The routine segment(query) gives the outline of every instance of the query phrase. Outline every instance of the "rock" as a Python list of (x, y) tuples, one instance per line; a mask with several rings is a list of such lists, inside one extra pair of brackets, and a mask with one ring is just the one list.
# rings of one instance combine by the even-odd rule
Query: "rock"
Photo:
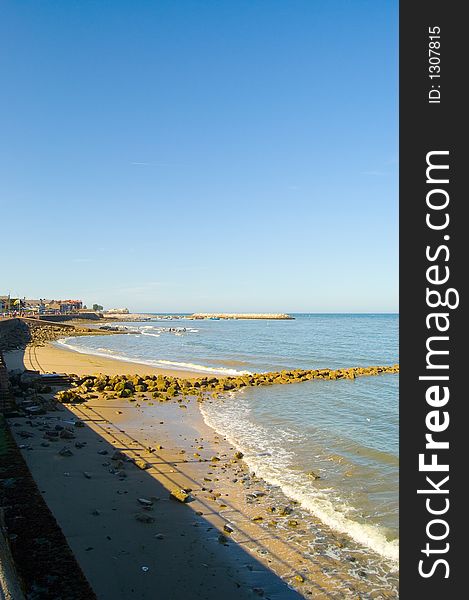
[(254, 491), (249, 495), (251, 495), (255, 498), (259, 498), (264, 496), (266, 495), (265, 492), (259, 491)]
[(121, 460), (125, 460), (127, 457), (123, 452), (119, 451), (115, 451), (110, 459), (116, 461)]
[(133, 462), (139, 469), (144, 470), (150, 469), (152, 465), (144, 460), (139, 458), (136, 458)]
[(221, 534), (219, 534), (218, 538), (218, 542), (222, 544), (226, 544), (228, 543), (228, 539), (225, 535)]
[(234, 531), (232, 527), (227, 524), (225, 524), (223, 528), (223, 529), (226, 533), (230, 534)]
[(155, 518), (145, 513), (138, 513), (135, 515), (135, 519), (140, 522), (147, 524), (150, 524), (155, 522)]
[(85, 471), (84, 470), (83, 474), (85, 478), (90, 479), (92, 478), (92, 476), (89, 472)]
[(235, 458), (237, 459), (241, 459), (245, 456), (244, 455), (241, 451), (237, 451), (234, 455)]
[(44, 433), (44, 437), (49, 438), (58, 438), (59, 434), (59, 432), (57, 431), (47, 431)]
[(106, 450), (99, 450), (96, 452), (100, 455), (107, 455), (108, 453), (108, 451)]
[(80, 428), (84, 428), (85, 426), (85, 424), (81, 421), (76, 421), (74, 424), (75, 427)]
[(174, 500), (176, 500), (182, 503), (188, 503), (191, 498), (190, 494), (185, 491), (185, 490), (176, 488), (176, 489), (171, 490), (170, 494), (170, 498)]
[(264, 520), (262, 516), (256, 516), (252, 518), (252, 521), (255, 522), (262, 522)]
[(361, 577), (365, 578), (367, 577), (367, 573), (365, 571), (361, 570), (360, 570), (356, 573)]
[(73, 452), (68, 447), (64, 447), (57, 453), (62, 456), (67, 457), (73, 456)]
[(279, 511), (280, 516), (286, 516), (290, 515), (293, 511), (293, 510), (291, 507), (287, 506), (283, 508), (282, 508), (280, 512)]
[(296, 582), (301, 583), (303, 583), (305, 580), (303, 576), (299, 574), (297, 574), (294, 578)]
[(319, 475), (313, 471), (310, 471), (306, 473), (308, 477), (314, 480), (322, 478)]
[(146, 506), (152, 506), (153, 504), (152, 500), (151, 500), (144, 498), (138, 498), (137, 500), (141, 505)]
[(297, 520), (296, 520), (293, 519), (288, 521), (288, 526), (293, 527), (299, 526), (297, 525), (299, 524)]
[(64, 429), (59, 433), (59, 437), (63, 439), (75, 439), (76, 437), (73, 433), (66, 429)]

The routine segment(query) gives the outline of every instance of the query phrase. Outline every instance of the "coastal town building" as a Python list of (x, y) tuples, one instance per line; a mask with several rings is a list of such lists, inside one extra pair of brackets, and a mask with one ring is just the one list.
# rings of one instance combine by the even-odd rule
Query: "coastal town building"
[(63, 314), (69, 314), (77, 312), (83, 309), (83, 302), (80, 300), (74, 300), (70, 299), (64, 300), (42, 299), (34, 299), (20, 298), (4, 295), (0, 297), (0, 313), (20, 313), (24, 315)]

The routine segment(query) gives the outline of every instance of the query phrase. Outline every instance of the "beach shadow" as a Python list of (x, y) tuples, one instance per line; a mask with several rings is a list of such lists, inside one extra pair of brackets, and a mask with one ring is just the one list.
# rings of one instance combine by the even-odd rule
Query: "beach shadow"
[[(56, 404), (57, 411), (31, 420), (33, 424), (47, 423), (51, 426), (71, 426), (76, 437), (70, 440), (43, 440), (40, 434), (32, 445), (34, 451), (26, 455), (40, 489), (63, 530), (73, 551), (99, 598), (117, 600), (130, 598), (199, 599), (263, 597), (274, 599), (318, 598), (333, 599), (351, 597), (371, 588), (338, 569), (338, 558), (299, 551), (298, 547), (264, 525), (252, 525), (252, 515), (223, 497), (224, 509), (206, 498), (202, 477), (191, 478), (183, 465), (188, 459), (165, 460), (165, 453), (151, 452), (138, 434), (130, 435), (102, 413), (113, 408), (112, 401), (103, 399), (102, 406), (92, 406), (87, 403), (70, 405)], [(195, 501), (184, 504), (170, 499), (169, 491), (175, 488), (190, 489)], [(143, 459), (149, 466), (148, 470), (139, 469), (130, 461), (112, 461), (116, 449), (131, 459)], [(35, 356), (35, 348), (29, 346), (27, 360), (40, 371), (44, 370)], [(301, 591), (295, 592), (266, 563), (270, 564)], [(236, 526), (232, 536), (222, 528), (234, 522)], [(58, 452), (67, 445), (73, 454), (63, 457)], [(84, 427), (74, 428), (78, 416)], [(263, 556), (262, 562), (252, 555), (252, 551)], [(82, 441), (87, 442), (80, 449), (74, 445)]]
[[(197, 496), (192, 510), (202, 513), (206, 521), (205, 525), (209, 528), (215, 523), (215, 534), (224, 533), (224, 525), (234, 526), (236, 539), (232, 542), (239, 548), (248, 549), (262, 555), (283, 574), (285, 580), (299, 588), (301, 597), (326, 598), (344, 598), (354, 594), (368, 593), (373, 587), (372, 583), (354, 576), (343, 567), (341, 558), (318, 550), (317, 559), (301, 544), (289, 542), (286, 536), (267, 524), (267, 519), (261, 524), (253, 524), (252, 514), (245, 503), (233, 502), (223, 494), (220, 498), (210, 497), (206, 490), (213, 483), (205, 483), (202, 476), (190, 476), (187, 471), (187, 463), (200, 464), (199, 459), (178, 458), (173, 456), (168, 460), (158, 453), (148, 453), (147, 443), (139, 438), (139, 434), (131, 434), (105, 417), (103, 411), (122, 408), (122, 405), (112, 405), (112, 399), (100, 405), (90, 406), (86, 404), (75, 406), (74, 411), (109, 438), (114, 447), (124, 451), (129, 455), (144, 459), (152, 467), (146, 474), (153, 474), (163, 481), (166, 490), (182, 487), (193, 490)], [(210, 470), (216, 467), (209, 461), (204, 461)], [(259, 506), (255, 511), (262, 513), (266, 507)], [(246, 565), (246, 554), (241, 556), (244, 567)], [(388, 593), (383, 591), (383, 598), (392, 598)], [(275, 596), (271, 594), (267, 597), (289, 598), (290, 596)], [(135, 410), (135, 405), (130, 404), (127, 410)], [(291, 529), (292, 539), (298, 531)], [(267, 572), (277, 577), (271, 570), (267, 568)], [(266, 569), (265, 560), (260, 569)], [(224, 486), (214, 485), (222, 491)], [(177, 410), (177, 402), (171, 405)], [(212, 474), (215, 482), (217, 473)], [(158, 404), (154, 408), (158, 410)], [(356, 571), (360, 571), (357, 565)]]
[[(282, 600), (306, 598), (344, 598), (344, 593), (335, 590), (332, 584), (324, 586), (293, 567), (288, 548), (279, 547), (280, 555), (275, 556), (264, 544), (264, 540), (271, 540), (276, 534), (256, 526), (256, 537), (242, 531), (242, 522), (250, 519), (227, 501), (222, 521), (232, 520), (235, 512), (239, 541), (234, 542), (221, 526), (215, 527), (210, 519), (212, 515), (219, 515), (217, 508), (201, 496), (201, 482), (189, 478), (176, 462), (164, 460), (158, 453), (150, 453), (144, 444), (108, 420), (96, 409), (83, 404), (70, 407), (58, 405), (59, 410), (29, 419), (15, 419), (27, 430), (26, 420), (31, 422), (36, 441), (27, 440), (34, 450), (24, 453), (38, 485), (59, 523), (78, 561), (99, 599), (126, 600), (130, 598), (146, 599), (162, 598), (170, 600), (251, 598), (260, 597)], [(290, 581), (297, 577), (303, 590), (302, 595), (290, 588), (283, 580), (243, 547), (253, 546), (283, 567)], [(45, 426), (51, 431), (68, 426), (73, 428), (74, 439), (43, 438), (46, 432), (38, 431)], [(169, 490), (182, 487), (190, 490), (196, 501), (185, 504), (170, 499)], [(134, 465), (131, 459), (142, 459), (151, 467), (144, 471)], [(116, 451), (123, 452), (130, 460), (112, 460)], [(66, 446), (71, 452), (71, 456), (61, 456), (59, 452)], [(84, 427), (74, 427), (77, 415)], [(164, 486), (155, 476), (162, 479)]]

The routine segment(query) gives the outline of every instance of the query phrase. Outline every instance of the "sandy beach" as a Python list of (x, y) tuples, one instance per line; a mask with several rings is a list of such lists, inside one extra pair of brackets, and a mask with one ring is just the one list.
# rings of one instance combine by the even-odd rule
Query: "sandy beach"
[(139, 375), (152, 374), (161, 374), (187, 378), (200, 376), (200, 374), (187, 371), (170, 369), (160, 369), (147, 365), (102, 357), (88, 354), (84, 354), (49, 343), (43, 346), (34, 346), (30, 345), (24, 350), (11, 351), (5, 354), (5, 359), (9, 369), (23, 369), (36, 370), (42, 373), (73, 373), (79, 375), (102, 373), (113, 375), (121, 374), (126, 375), (135, 374)]
[[(237, 598), (261, 597), (274, 599), (307, 598), (394, 598), (384, 592), (376, 592), (375, 582), (369, 582), (362, 563), (349, 555), (355, 550), (343, 536), (330, 532), (327, 545), (318, 534), (317, 555), (306, 554), (301, 544), (302, 514), (293, 501), (282, 507), (272, 507), (271, 488), (249, 471), (232, 446), (204, 423), (195, 400), (158, 402), (140, 395), (132, 401), (121, 398), (108, 399), (102, 392), (81, 405), (57, 405), (57, 411), (27, 419), (11, 418), (10, 426), (39, 489), (58, 522), (79, 564), (99, 599), (108, 600), (146, 599)], [(82, 354), (49, 344), (6, 353), (6, 359), (9, 369), (27, 368), (47, 372), (85, 374), (161, 374), (161, 370), (142, 365)], [(171, 491), (181, 489), (189, 494), (189, 502), (181, 503), (170, 498)], [(63, 428), (71, 428), (70, 440), (58, 437)], [(145, 462), (148, 468), (144, 470), (135, 465), (134, 460)], [(24, 430), (32, 435), (24, 439), (21, 434)], [(330, 554), (331, 539), (336, 555)], [(74, 427), (77, 420), (85, 427)], [(182, 373), (165, 371), (176, 376)]]

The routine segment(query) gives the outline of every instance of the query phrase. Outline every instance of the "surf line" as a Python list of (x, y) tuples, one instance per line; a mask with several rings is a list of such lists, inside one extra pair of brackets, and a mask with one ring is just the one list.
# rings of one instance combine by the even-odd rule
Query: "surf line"
[[(430, 245), (426, 245), (426, 310), (425, 325), (430, 334), (425, 340), (426, 354), (426, 374), (418, 377), (419, 381), (425, 382), (428, 386), (425, 391), (426, 412), (425, 417), (425, 451), (418, 455), (418, 470), (425, 475), (427, 489), (418, 489), (416, 493), (425, 497), (425, 528), (426, 538), (424, 548), (419, 551), (427, 557), (418, 561), (418, 574), (424, 578), (430, 578), (438, 572), (438, 576), (448, 579), (450, 572), (448, 556), (450, 545), (448, 538), (450, 531), (447, 514), (450, 508), (449, 473), (450, 469), (448, 452), (450, 444), (447, 430), (450, 422), (450, 412), (446, 410), (450, 397), (450, 358), (450, 337), (448, 333), (450, 325), (450, 311), (459, 307), (459, 294), (456, 289), (448, 286), (450, 278), (450, 270), (449, 266), (450, 252), (448, 244), (450, 237), (445, 231), (450, 221), (449, 209), (450, 195), (446, 188), (450, 184), (446, 173), (449, 169), (449, 150), (427, 152), (426, 157), (426, 183), (431, 186), (426, 196), (426, 204), (428, 211), (426, 217), (426, 225), (431, 232), (443, 233), (444, 243), (435, 248)], [(435, 157), (444, 157), (444, 162), (435, 163)], [(445, 438), (441, 438), (445, 431)]]

